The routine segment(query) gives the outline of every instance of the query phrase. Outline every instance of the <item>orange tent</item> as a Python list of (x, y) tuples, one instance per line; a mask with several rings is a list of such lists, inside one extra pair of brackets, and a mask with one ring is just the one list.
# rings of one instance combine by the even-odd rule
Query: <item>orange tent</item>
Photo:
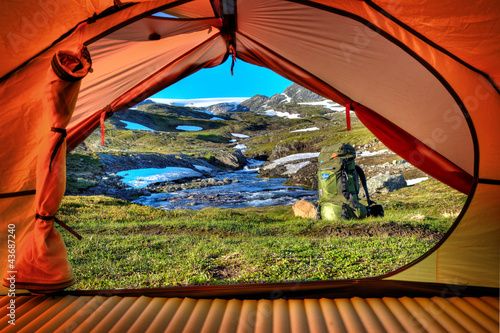
[[(200, 69), (219, 65), (231, 56), (265, 67), (355, 111), (359, 119), (387, 146), (413, 164), (443, 182), (469, 195), (465, 207), (445, 238), (425, 256), (398, 271), (368, 281), (394, 288), (431, 288), (450, 291), (473, 287), (499, 288), (500, 188), (500, 114), (500, 61), (500, 5), (494, 0), (459, 3), (454, 1), (318, 0), (159, 0), (155, 1), (83, 0), (68, 2), (60, 0), (0, 2), (3, 59), (0, 65), (0, 95), (2, 99), (0, 170), (1, 271), (6, 287), (14, 273), (17, 287), (46, 292), (72, 284), (73, 277), (61, 236), (53, 227), (55, 214), (64, 190), (64, 156), (66, 147), (73, 149), (114, 112), (121, 111)], [(360, 281), (328, 281), (301, 285), (298, 289), (305, 295), (352, 286)], [(9, 235), (16, 235), (16, 262), (9, 262)], [(171, 18), (151, 16), (159, 11), (169, 14)], [(223, 292), (228, 295), (239, 290), (236, 285)]]

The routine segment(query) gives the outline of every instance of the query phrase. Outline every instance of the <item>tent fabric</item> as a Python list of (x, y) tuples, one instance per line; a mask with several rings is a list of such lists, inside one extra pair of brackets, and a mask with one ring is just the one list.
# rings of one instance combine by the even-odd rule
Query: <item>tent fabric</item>
[(7, 273), (4, 277), (4, 284), (10, 285), (10, 279), (14, 278), (16, 287), (35, 290), (41, 285), (44, 290), (57, 289), (63, 288), (73, 284), (73, 275), (62, 236), (54, 226), (54, 217), (64, 194), (66, 182), (66, 147), (65, 143), (66, 127), (70, 120), (78, 97), (81, 79), (86, 76), (91, 66), (90, 56), (86, 49), (84, 53), (77, 54), (69, 51), (64, 52), (58, 51), (53, 57), (46, 79), (47, 84), (44, 96), (43, 122), (42, 129), (45, 134), (38, 146), (38, 154), (36, 180), (36, 213), (32, 228), (17, 249), (15, 264), (10, 263)]
[[(414, 281), (416, 275), (424, 282), (448, 283), (458, 285), (481, 285), (487, 287), (498, 288), (500, 277), (500, 263), (498, 259), (500, 227), (498, 221), (500, 214), (500, 208), (497, 201), (500, 196), (500, 189), (498, 185), (479, 184), (473, 199), (470, 204), (465, 215), (443, 244), (438, 247), (431, 255), (422, 259), (419, 263), (392, 276), (387, 278), (389, 280)], [(455, 260), (448, 260), (451, 256)], [(485, 238), (485, 234), (491, 236)]]
[[(421, 259), (380, 279), (492, 287), (498, 288), (499, 239), (498, 188), (500, 181), (498, 158), (500, 151), (500, 98), (499, 89), (500, 7), (492, 0), (463, 4), (449, 0), (438, 2), (425, 0), (415, 3), (410, 1), (264, 0), (214, 0), (104, 1), (82, 0), (73, 2), (20, 0), (0, 3), (2, 39), (0, 50), (6, 56), (0, 67), (0, 95), (3, 103), (0, 160), (0, 219), (1, 225), (0, 260), (6, 261), (7, 226), (14, 223), (19, 247), (27, 247), (33, 237), (35, 216), (44, 207), (46, 216), (52, 216), (60, 202), (62, 182), (44, 181), (49, 173), (47, 159), (54, 147), (44, 143), (47, 139), (46, 111), (39, 111), (45, 95), (46, 72), (54, 55), (63, 50), (76, 53), (85, 45), (93, 60), (93, 71), (82, 79), (73, 115), (67, 119), (67, 150), (73, 149), (98, 127), (102, 119), (125, 109), (200, 69), (220, 65), (232, 52), (242, 60), (265, 67), (343, 105), (350, 104), (360, 119), (383, 142), (407, 160), (436, 178), (469, 195), (467, 204), (446, 238)], [(66, 263), (54, 267), (54, 273), (47, 285), (71, 279)], [(64, 148), (60, 148), (52, 166), (61, 165)], [(60, 133), (48, 131), (53, 145), (60, 141)], [(175, 16), (167, 19), (151, 16), (155, 11)], [(2, 277), (7, 272), (2, 264)]]
[[(420, 33), (422, 37), (461, 61), (465, 65), (470, 64), (479, 71), (489, 76), (498, 88), (500, 84), (500, 64), (497, 56), (500, 51), (500, 37), (498, 33), (498, 19), (500, 15), (500, 7), (487, 1), (476, 1), (463, 4), (458, 7), (454, 2), (452, 7), (446, 4), (429, 1), (421, 1), (417, 3), (410, 1), (377, 1), (369, 1), (373, 7), (383, 11), (400, 21), (410, 29)], [(484, 28), (489, 25), (495, 28), (489, 29)], [(480, 17), (473, 17), (480, 12)], [(446, 30), (446, 35), (441, 31)]]

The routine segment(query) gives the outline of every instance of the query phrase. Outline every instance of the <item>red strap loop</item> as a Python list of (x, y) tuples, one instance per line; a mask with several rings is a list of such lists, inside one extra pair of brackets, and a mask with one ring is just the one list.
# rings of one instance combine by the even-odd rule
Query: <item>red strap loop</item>
[(347, 104), (346, 105), (346, 121), (347, 131), (349, 131), (351, 130), (351, 126), (350, 111), (352, 106), (352, 102)]
[(104, 146), (105, 130), (104, 122), (107, 116), (109, 117), (113, 112), (112, 111), (110, 105), (107, 105), (104, 109), (103, 107), (100, 117), (101, 136), (101, 146)]

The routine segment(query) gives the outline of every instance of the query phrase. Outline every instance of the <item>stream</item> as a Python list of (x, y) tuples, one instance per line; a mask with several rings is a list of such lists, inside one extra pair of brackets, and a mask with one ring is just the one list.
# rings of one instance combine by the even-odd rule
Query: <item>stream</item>
[(150, 196), (143, 196), (133, 202), (136, 203), (160, 208), (168, 210), (183, 209), (191, 209), (196, 210), (208, 207), (227, 208), (260, 207), (280, 205), (290, 205), (294, 202), (302, 199), (310, 201), (317, 201), (317, 191), (309, 190), (299, 187), (282, 185), (287, 180), (284, 178), (259, 178), (258, 169), (264, 163), (250, 160), (250, 163), (243, 170), (218, 174), (214, 179), (221, 180), (229, 178), (233, 183), (226, 185), (206, 187), (198, 189), (190, 189), (182, 190), (172, 193), (155, 193)]

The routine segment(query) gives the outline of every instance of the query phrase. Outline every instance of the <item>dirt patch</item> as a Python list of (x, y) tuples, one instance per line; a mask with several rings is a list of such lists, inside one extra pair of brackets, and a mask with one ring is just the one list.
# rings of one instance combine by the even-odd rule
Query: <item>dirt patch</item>
[(241, 272), (241, 266), (238, 253), (230, 253), (232, 254), (227, 254), (216, 259), (218, 264), (214, 267), (210, 267), (207, 271), (214, 279), (219, 280), (225, 280), (233, 278), (238, 278)]
[(396, 223), (389, 223), (385, 224), (370, 224), (353, 226), (339, 225), (326, 226), (322, 231), (324, 235), (333, 236), (344, 238), (351, 237), (378, 237), (382, 238), (391, 237), (406, 237), (408, 238), (413, 237), (422, 240), (431, 240), (437, 242), (445, 235), (446, 232), (430, 230), (425, 228), (413, 226), (406, 226)]
[(120, 233), (125, 234), (140, 234), (152, 236), (159, 235), (169, 235), (174, 233), (178, 234), (179, 233), (190, 233), (197, 234), (210, 233), (199, 229), (195, 229), (186, 227), (177, 227), (158, 225), (140, 225), (142, 226), (124, 227), (120, 229)]
[[(316, 236), (333, 236), (342, 238), (353, 237), (374, 237), (385, 238), (389, 237), (400, 238), (408, 238), (413, 237), (422, 240), (431, 240), (437, 242), (445, 235), (444, 231), (431, 230), (426, 228), (416, 226), (404, 225), (392, 222), (381, 224), (370, 224), (354, 225), (338, 224), (326, 226), (320, 230), (312, 230), (305, 235)], [(126, 227), (120, 230), (124, 234), (131, 233), (135, 234), (156, 235), (168, 235), (174, 233), (188, 233), (201, 236), (206, 235), (212, 235), (216, 234), (221, 235), (221, 231), (195, 229), (187, 227), (180, 228), (178, 227), (171, 227), (159, 225), (145, 225), (136, 227)], [(222, 233), (229, 235), (230, 233)]]

